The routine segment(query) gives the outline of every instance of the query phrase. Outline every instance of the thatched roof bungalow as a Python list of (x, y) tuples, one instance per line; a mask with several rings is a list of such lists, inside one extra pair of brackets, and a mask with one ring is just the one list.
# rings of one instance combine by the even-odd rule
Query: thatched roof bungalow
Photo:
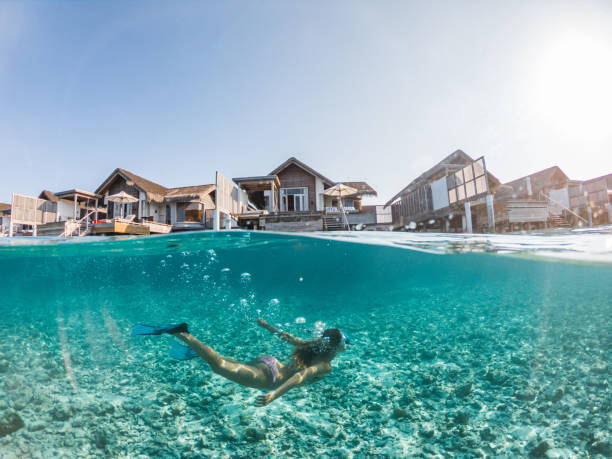
[[(322, 214), (329, 213), (338, 213), (340, 206), (339, 198), (325, 195), (325, 190), (341, 182), (357, 190), (354, 194), (342, 196), (344, 206), (350, 210), (352, 217), (360, 212), (363, 196), (376, 196), (376, 191), (365, 182), (351, 181), (339, 182), (331, 179), (294, 157), (291, 157), (285, 161), (266, 175), (233, 178), (234, 182), (243, 190), (247, 192), (250, 201), (259, 209), (273, 215), (261, 218), (267, 221), (260, 220), (261, 225), (271, 229), (278, 219), (280, 226), (273, 228), (280, 230), (299, 230), (322, 229), (326, 226)], [(291, 221), (291, 226), (279, 221)], [(254, 220), (250, 217), (249, 222)]]
[(170, 188), (166, 187), (121, 168), (116, 168), (95, 191), (105, 197), (105, 204), (109, 204), (106, 198), (122, 191), (137, 198), (139, 202), (132, 204), (111, 203), (108, 207), (108, 216), (133, 215), (138, 219), (173, 225), (175, 229), (201, 229), (212, 225), (212, 212), (215, 207), (215, 184)]

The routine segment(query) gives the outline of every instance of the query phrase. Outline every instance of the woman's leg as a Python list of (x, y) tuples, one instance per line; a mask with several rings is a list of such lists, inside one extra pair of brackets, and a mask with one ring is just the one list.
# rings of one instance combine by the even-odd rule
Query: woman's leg
[(262, 369), (255, 366), (241, 363), (233, 359), (227, 358), (219, 354), (210, 347), (201, 342), (189, 333), (180, 333), (173, 335), (183, 341), (200, 356), (203, 360), (207, 362), (212, 371), (232, 381), (245, 386), (265, 389), (269, 387), (268, 376)]

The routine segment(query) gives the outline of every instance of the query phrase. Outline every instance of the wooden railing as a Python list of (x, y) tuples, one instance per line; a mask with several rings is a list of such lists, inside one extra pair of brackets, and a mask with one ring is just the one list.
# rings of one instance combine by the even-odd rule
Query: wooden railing
[(583, 218), (562, 204), (548, 196), (545, 192), (540, 193), (547, 199), (567, 211), (581, 220), (588, 225), (588, 221)]
[(89, 229), (89, 217), (96, 212), (92, 211), (85, 216), (78, 220), (71, 219), (66, 221), (65, 226), (65, 230), (59, 237), (69, 237), (73, 236), (75, 231), (78, 231), (78, 235), (79, 237), (87, 233)]

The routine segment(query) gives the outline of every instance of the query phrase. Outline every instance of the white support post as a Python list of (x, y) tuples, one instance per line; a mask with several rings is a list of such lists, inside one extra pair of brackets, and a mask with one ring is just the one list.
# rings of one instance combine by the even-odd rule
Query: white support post
[(465, 210), (465, 223), (464, 227), (466, 232), (468, 233), (472, 233), (472, 224), (471, 209), (470, 202), (466, 200), (464, 204)]
[(271, 193), (269, 201), (269, 212), (273, 212), (274, 210), (275, 197), (274, 194), (274, 181), (271, 181)]
[(9, 221), (9, 237), (13, 237), (13, 227), (12, 216)]
[(448, 233), (450, 230), (450, 221), (447, 217), (443, 217), (444, 225), (444, 232)]
[(226, 230), (230, 230), (231, 228), (231, 219), (229, 214), (224, 214), (225, 216), (225, 228)]
[(77, 195), (75, 192), (74, 199), (74, 210), (73, 214), (74, 220), (77, 220)]
[(215, 231), (219, 231), (220, 229), (220, 213), (217, 205), (216, 205), (214, 210), (213, 217), (213, 230)]
[(494, 233), (495, 231), (495, 218), (494, 214), (493, 195), (489, 193), (486, 197), (487, 212), (488, 222), (488, 229), (490, 233)]
[(609, 224), (610, 223), (612, 223), (612, 204), (608, 203), (606, 204), (608, 215)]

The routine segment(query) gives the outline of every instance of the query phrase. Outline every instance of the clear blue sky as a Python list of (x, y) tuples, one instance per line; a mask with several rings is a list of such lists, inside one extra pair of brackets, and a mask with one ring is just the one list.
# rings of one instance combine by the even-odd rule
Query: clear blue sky
[(122, 167), (168, 187), (211, 183), (217, 169), (229, 177), (266, 174), (292, 154), (334, 180), (366, 180), (379, 191), (379, 202), (383, 202), (433, 164), (459, 147), (472, 156), (486, 155), (489, 169), (504, 182), (557, 163), (573, 178), (584, 179), (612, 172), (612, 1), (365, 1), (79, 1), (0, 2), (0, 202), (10, 202), (12, 192), (35, 195), (43, 189), (58, 191), (74, 187), (93, 191), (115, 167)]

